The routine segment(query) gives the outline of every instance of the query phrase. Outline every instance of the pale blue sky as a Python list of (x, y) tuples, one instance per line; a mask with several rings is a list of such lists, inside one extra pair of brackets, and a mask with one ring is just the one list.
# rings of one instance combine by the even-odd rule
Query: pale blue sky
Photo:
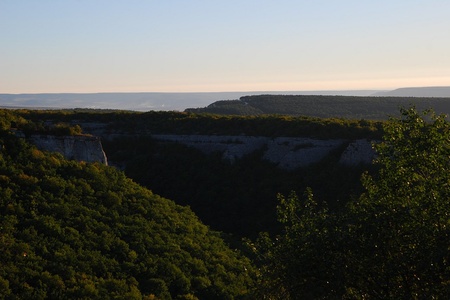
[(409, 86), (425, 86), (450, 85), (450, 0), (291, 0), (226, 0), (153, 0), (0, 0), (0, 93), (87, 92), (125, 92), (256, 91), (386, 89)]

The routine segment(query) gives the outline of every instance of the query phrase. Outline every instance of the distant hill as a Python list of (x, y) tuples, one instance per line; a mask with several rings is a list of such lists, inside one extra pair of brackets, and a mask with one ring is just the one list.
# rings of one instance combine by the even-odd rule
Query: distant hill
[(51, 93), (29, 94), (0, 94), (0, 107), (9, 108), (60, 109), (84, 108), (95, 109), (106, 109), (140, 111), (182, 111), (192, 108), (200, 108), (219, 101), (239, 100), (242, 97), (256, 95), (297, 96), (295, 95), (314, 96), (340, 96), (351, 97), (355, 96), (360, 97), (376, 96), (389, 97), (450, 97), (450, 87), (421, 87), (417, 88), (402, 88), (390, 91), (370, 90), (342, 90), (308, 91), (258, 91), (224, 92), (193, 92), (189, 93), (181, 92), (177, 93), (169, 92), (114, 93)]
[(55, 109), (78, 108), (105, 109), (111, 109), (141, 111), (160, 110), (166, 111), (177, 110), (182, 110), (188, 107), (195, 106), (203, 106), (218, 100), (229, 99), (236, 99), (246, 94), (230, 92), (231, 93), (76, 93), (20, 94), (0, 94), (0, 107), (31, 108), (51, 108)]
[(399, 107), (407, 107), (414, 105), (420, 110), (432, 108), (438, 113), (450, 114), (450, 98), (435, 98), (429, 97), (425, 98), (409, 97), (373, 97), (311, 95), (258, 95), (256, 96), (248, 96), (242, 97), (238, 100), (228, 101), (217, 101), (204, 108), (192, 109), (187, 109), (186, 112), (201, 113), (206, 113), (228, 115), (266, 115), (271, 114), (328, 118), (364, 119), (369, 120), (384, 120), (391, 116), (399, 115)]
[(383, 91), (374, 93), (373, 96), (386, 96), (409, 97), (450, 97), (450, 86), (439, 86), (437, 87), (411, 87), (401, 88), (390, 91)]

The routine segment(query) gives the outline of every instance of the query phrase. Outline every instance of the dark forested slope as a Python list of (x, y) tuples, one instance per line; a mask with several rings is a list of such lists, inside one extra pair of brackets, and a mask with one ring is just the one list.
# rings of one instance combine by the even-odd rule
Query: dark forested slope
[(153, 295), (163, 299), (232, 299), (246, 294), (252, 282), (252, 268), (248, 260), (235, 251), (228, 248), (217, 232), (211, 231), (199, 221), (190, 209), (158, 196), (135, 183), (118, 170), (99, 164), (90, 164), (65, 160), (61, 155), (41, 152), (13, 134), (9, 131), (11, 124), (26, 123), (22, 118), (1, 110), (0, 129), (0, 274), (0, 298), (13, 299), (64, 299), (73, 298), (96, 299), (139, 299)]
[(247, 115), (279, 114), (284, 115), (307, 116), (325, 118), (338, 118), (355, 119), (378, 120), (385, 120), (390, 116), (397, 116), (400, 107), (407, 107), (413, 104), (419, 109), (425, 109), (432, 108), (438, 113), (450, 113), (450, 98), (435, 98), (397, 97), (340, 96), (302, 95), (256, 95), (242, 97), (238, 100), (228, 101), (217, 101), (204, 108), (197, 108), (187, 109), (188, 112), (220, 114)]

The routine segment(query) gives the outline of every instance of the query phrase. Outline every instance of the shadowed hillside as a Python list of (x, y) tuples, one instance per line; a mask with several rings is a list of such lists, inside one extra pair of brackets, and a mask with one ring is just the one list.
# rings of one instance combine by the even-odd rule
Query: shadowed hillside
[(228, 101), (217, 101), (204, 108), (191, 109), (187, 109), (186, 112), (206, 113), (228, 115), (254, 115), (275, 114), (297, 116), (305, 116), (325, 118), (338, 118), (355, 119), (378, 120), (386, 120), (389, 116), (393, 116), (397, 115), (400, 107), (407, 107), (413, 104), (420, 110), (432, 108), (438, 113), (450, 114), (450, 98), (426, 98), (404, 97), (373, 97), (339, 96), (301, 95), (256, 95), (242, 97), (238, 100)]

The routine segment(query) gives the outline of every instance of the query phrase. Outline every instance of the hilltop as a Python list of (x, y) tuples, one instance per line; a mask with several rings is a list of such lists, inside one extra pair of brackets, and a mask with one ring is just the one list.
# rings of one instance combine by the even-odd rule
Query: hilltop
[(204, 108), (188, 109), (185, 111), (195, 113), (206, 113), (226, 115), (269, 115), (274, 114), (278, 115), (303, 116), (326, 118), (362, 119), (371, 120), (386, 120), (390, 116), (397, 115), (400, 107), (407, 107), (414, 104), (420, 110), (432, 108), (438, 113), (450, 114), (450, 97), (446, 98), (438, 98), (396, 97), (356, 96), (307, 95), (268, 95), (244, 96), (238, 100), (228, 101), (217, 101)]
[(384, 96), (407, 97), (450, 97), (450, 86), (438, 86), (436, 87), (409, 87), (401, 88), (389, 91), (379, 92), (372, 94), (375, 96)]

